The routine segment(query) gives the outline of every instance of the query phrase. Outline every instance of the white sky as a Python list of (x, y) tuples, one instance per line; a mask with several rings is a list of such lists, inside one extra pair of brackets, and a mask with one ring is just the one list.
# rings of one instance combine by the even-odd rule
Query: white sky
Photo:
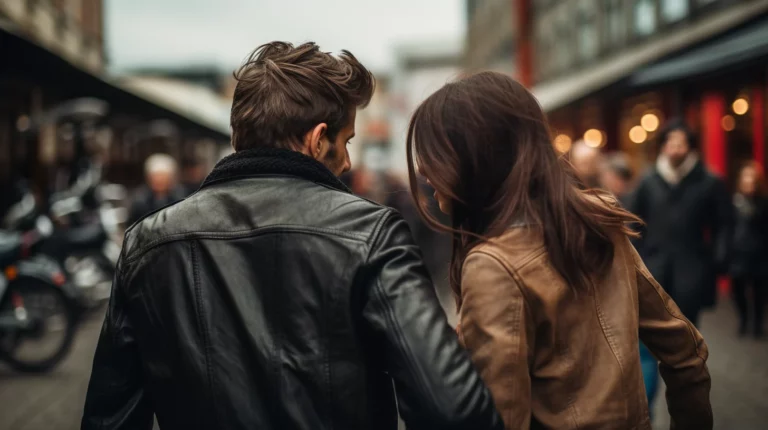
[(456, 39), (463, 36), (465, 28), (464, 0), (106, 0), (105, 21), (108, 52), (111, 67), (118, 70), (143, 66), (177, 66), (187, 64), (217, 64), (224, 69), (236, 67), (257, 45), (274, 40), (283, 40), (298, 43), (310, 40), (318, 43), (326, 51), (350, 50), (367, 66), (376, 71), (388, 70), (393, 63), (392, 48), (398, 43), (421, 40)]

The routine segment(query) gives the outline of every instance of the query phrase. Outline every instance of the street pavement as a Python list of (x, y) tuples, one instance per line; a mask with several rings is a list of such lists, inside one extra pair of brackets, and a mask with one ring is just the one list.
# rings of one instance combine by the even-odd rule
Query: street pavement
[[(710, 349), (709, 367), (713, 382), (712, 397), (716, 430), (768, 430), (768, 342), (736, 337), (736, 321), (731, 302), (723, 301), (716, 311), (705, 314), (702, 320), (701, 328)], [(77, 337), (71, 355), (53, 372), (43, 375), (26, 375), (16, 373), (0, 364), (0, 430), (73, 430), (78, 428), (88, 382), (92, 359), (103, 315), (99, 313), (85, 321)], [(669, 429), (669, 423), (662, 394), (656, 402), (654, 428), (659, 429)]]
[[(703, 313), (700, 329), (709, 347), (708, 365), (712, 382), (711, 399), (716, 430), (768, 430), (768, 340), (756, 340), (751, 337), (740, 338), (737, 334), (737, 317), (731, 300), (721, 300), (716, 311)], [(654, 407), (654, 429), (669, 429), (669, 417), (666, 411), (666, 402), (664, 398), (664, 387), (661, 383), (660, 389)]]

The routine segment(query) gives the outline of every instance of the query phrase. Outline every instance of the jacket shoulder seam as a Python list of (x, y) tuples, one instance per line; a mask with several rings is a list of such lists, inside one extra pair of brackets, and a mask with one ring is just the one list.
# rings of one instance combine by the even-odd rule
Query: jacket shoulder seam
[(315, 227), (291, 225), (272, 225), (267, 227), (229, 232), (203, 231), (191, 231), (166, 235), (161, 237), (141, 246), (132, 252), (129, 251), (126, 257), (126, 262), (130, 262), (134, 261), (152, 249), (168, 243), (190, 239), (206, 239), (219, 240), (236, 239), (259, 236), (265, 234), (285, 232), (303, 233), (343, 237), (359, 241), (366, 241), (367, 237), (365, 235), (320, 227)]
[(488, 244), (491, 246), (481, 246), (471, 251), (468, 256), (474, 253), (484, 253), (493, 256), (506, 267), (507, 266), (515, 271), (518, 271), (526, 267), (542, 255), (546, 253), (546, 246), (541, 245), (525, 253), (524, 255), (517, 264), (512, 264), (498, 252), (493, 244)]

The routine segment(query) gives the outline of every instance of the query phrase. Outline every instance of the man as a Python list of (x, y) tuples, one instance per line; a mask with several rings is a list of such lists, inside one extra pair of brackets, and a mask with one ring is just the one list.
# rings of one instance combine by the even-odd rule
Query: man
[(96, 353), (82, 424), (83, 429), (149, 429), (154, 413), (161, 429), (396, 429), (398, 408), (409, 428), (452, 429), (503, 429), (490, 396), (446, 320), (406, 224), (395, 211), (352, 195), (337, 177), (351, 167), (346, 146), (354, 135), (355, 110), (368, 104), (374, 88), (373, 76), (348, 51), (335, 58), (311, 42), (298, 46), (275, 41), (257, 49), (238, 72), (231, 119), (234, 154), (220, 161), (194, 196), (143, 219), (127, 231), (108, 313)]
[(570, 161), (576, 173), (585, 185), (589, 188), (600, 188), (600, 150), (589, 146), (582, 140), (575, 142), (570, 153)]
[(640, 253), (653, 275), (670, 294), (686, 317), (693, 323), (697, 323), (700, 310), (704, 307), (713, 305), (716, 297), (716, 276), (725, 270), (730, 220), (729, 198), (723, 182), (712, 174), (708, 172), (695, 151), (696, 142), (690, 130), (681, 121), (673, 121), (659, 133), (660, 153), (655, 168), (641, 180), (638, 188), (628, 200), (627, 207), (646, 222), (643, 237), (636, 245)]
[(167, 154), (154, 154), (145, 160), (145, 168), (146, 184), (137, 190), (129, 210), (128, 225), (132, 224), (148, 214), (184, 198), (184, 192), (176, 185), (177, 177), (177, 165), (175, 160)]

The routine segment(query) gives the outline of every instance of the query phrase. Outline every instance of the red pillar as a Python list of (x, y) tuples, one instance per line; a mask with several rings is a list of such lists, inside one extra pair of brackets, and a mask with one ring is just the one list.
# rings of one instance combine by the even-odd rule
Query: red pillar
[(765, 117), (764, 94), (765, 87), (758, 87), (753, 90), (751, 97), (752, 123), (753, 149), (753, 156), (755, 161), (764, 169), (765, 151)]
[[(722, 126), (722, 119), (726, 112), (725, 98), (722, 93), (712, 92), (704, 95), (701, 102), (702, 122), (701, 127), (702, 147), (704, 160), (708, 168), (713, 172), (722, 177), (726, 175), (727, 170), (726, 133)], [(721, 297), (727, 296), (730, 290), (730, 281), (728, 277), (720, 276), (717, 282), (718, 290)]]
[(710, 170), (722, 177), (727, 174), (726, 136), (721, 124), (723, 116), (725, 115), (725, 98), (721, 93), (711, 92), (703, 96), (701, 105), (702, 119), (701, 133), (703, 155), (705, 163)]
[(533, 37), (532, 30), (532, 15), (530, 5), (530, 0), (513, 0), (517, 32), (516, 57), (519, 82), (529, 89), (533, 84), (533, 53), (531, 45)]

